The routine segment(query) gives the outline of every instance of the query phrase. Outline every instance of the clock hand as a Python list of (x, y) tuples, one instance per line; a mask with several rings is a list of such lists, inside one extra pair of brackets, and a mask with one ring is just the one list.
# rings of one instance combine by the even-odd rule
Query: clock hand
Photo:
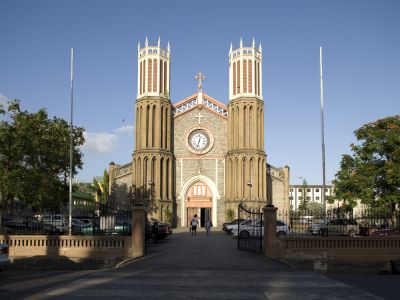
[(201, 137), (198, 138), (197, 149), (199, 146), (199, 142), (200, 144)]

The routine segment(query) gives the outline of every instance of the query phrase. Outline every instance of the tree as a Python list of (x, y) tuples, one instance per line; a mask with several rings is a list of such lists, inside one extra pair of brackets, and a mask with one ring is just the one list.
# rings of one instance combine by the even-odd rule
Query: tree
[[(50, 119), (45, 109), (41, 109), (35, 113), (30, 113), (26, 111), (21, 111), (19, 100), (8, 101), (7, 110), (0, 103), (0, 206), (3, 211), (12, 207), (15, 199), (23, 201), (34, 210), (45, 209), (59, 209), (68, 199), (68, 191), (67, 178), (69, 174), (69, 160), (70, 126), (65, 120), (55, 117)], [(73, 127), (73, 173), (77, 174), (77, 169), (82, 169), (82, 154), (79, 148), (84, 142), (83, 127)]]
[(357, 199), (372, 208), (377, 208), (390, 209), (393, 213), (396, 208), (396, 204), (400, 204), (400, 116), (396, 115), (375, 121), (362, 126), (354, 132), (358, 143), (350, 145), (353, 155), (343, 155), (341, 160), (340, 169), (336, 174), (333, 182), (334, 188), (334, 200), (343, 200), (345, 205), (355, 207)]
[(96, 194), (96, 201), (97, 201), (101, 204), (107, 206), (109, 205), (109, 175), (107, 171), (108, 170), (104, 170), (103, 176), (102, 178), (98, 180), (95, 177), (93, 180), (93, 185), (92, 183), (93, 188), (93, 192), (97, 193)]
[(307, 189), (308, 189), (308, 185), (306, 179), (303, 179), (302, 187), (301, 187), (299, 191), (301, 195), (300, 198), (299, 211), (303, 211), (307, 210), (308, 203), (310, 202), (310, 197), (309, 197)]

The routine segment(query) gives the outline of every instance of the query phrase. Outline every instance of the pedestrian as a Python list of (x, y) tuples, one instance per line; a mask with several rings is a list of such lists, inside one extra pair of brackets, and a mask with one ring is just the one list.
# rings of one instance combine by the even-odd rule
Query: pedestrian
[(208, 235), (210, 234), (211, 228), (213, 225), (211, 219), (208, 219), (205, 224), (205, 226), (207, 234)]
[(197, 214), (195, 214), (191, 221), (191, 230), (192, 236), (194, 232), (194, 234), (195, 236), (197, 232), (196, 230), (199, 223), (198, 221)]

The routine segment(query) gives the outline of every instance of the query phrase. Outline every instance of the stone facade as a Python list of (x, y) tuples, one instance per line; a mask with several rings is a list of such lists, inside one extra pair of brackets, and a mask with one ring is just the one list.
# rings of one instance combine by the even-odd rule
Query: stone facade
[(264, 101), (262, 95), (262, 51), (260, 46), (257, 50), (253, 41), (252, 47), (243, 47), (242, 41), (239, 48), (229, 52), (229, 102), (228, 106), (203, 93), (201, 82), (205, 77), (200, 72), (195, 78), (199, 81), (198, 92), (174, 104), (169, 100), (169, 68), (170, 48), (162, 49), (159, 41), (157, 46), (149, 46), (146, 38), (145, 47), (138, 46), (138, 93), (135, 108), (135, 147), (131, 164), (119, 165), (110, 164), (110, 195), (115, 201), (131, 205), (144, 205), (149, 215), (177, 226), (188, 226), (188, 222), (194, 214), (200, 216), (202, 226), (205, 220), (211, 219), (215, 227), (227, 221), (227, 211), (231, 209), (236, 216), (239, 202), (254, 210), (261, 210), (269, 202), (281, 209), (289, 209), (289, 168), (276, 168), (268, 164), (264, 148)]

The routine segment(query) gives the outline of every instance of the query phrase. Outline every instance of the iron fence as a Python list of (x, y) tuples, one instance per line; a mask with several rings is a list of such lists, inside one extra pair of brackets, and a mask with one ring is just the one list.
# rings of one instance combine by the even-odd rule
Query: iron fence
[(330, 236), (337, 236), (341, 235), (346, 236), (400, 236), (400, 212), (396, 210), (367, 209), (362, 211), (349, 211), (345, 212), (338, 210), (328, 210), (325, 215), (324, 210), (309, 210), (287, 211), (279, 210), (277, 214), (277, 220), (287, 227), (287, 234), (292, 236), (301, 235)]
[(255, 252), (261, 254), (263, 251), (263, 237), (264, 233), (263, 218), (263, 213), (250, 210), (246, 209), (244, 206), (240, 205), (238, 207), (238, 219), (242, 219), (246, 220), (242, 222), (238, 222), (237, 231), (235, 228), (232, 233), (233, 235), (237, 235), (238, 243), (238, 249), (243, 250), (247, 250)]
[(91, 206), (74, 207), (72, 211), (72, 221), (69, 227), (69, 213), (61, 211), (50, 211), (33, 212), (28, 210), (20, 211), (12, 211), (2, 214), (0, 225), (0, 234), (13, 235), (65, 235), (69, 234), (69, 228), (71, 227), (71, 235), (88, 235), (92, 236), (115, 235), (130, 235), (132, 228), (132, 215), (130, 211), (120, 210), (99, 204)]

